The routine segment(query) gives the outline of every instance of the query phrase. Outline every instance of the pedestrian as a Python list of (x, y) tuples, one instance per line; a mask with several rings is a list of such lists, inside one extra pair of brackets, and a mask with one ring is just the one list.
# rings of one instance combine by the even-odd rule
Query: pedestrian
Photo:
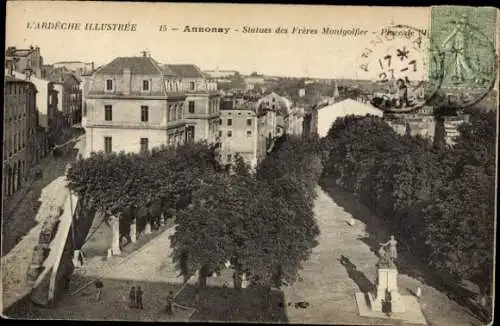
[(137, 308), (137, 303), (136, 290), (135, 286), (132, 286), (130, 292), (129, 291), (130, 308)]
[(172, 291), (169, 291), (169, 293), (167, 297), (167, 302), (165, 310), (168, 315), (173, 315), (173, 304), (174, 296)]
[(139, 309), (143, 309), (143, 292), (141, 287), (139, 286), (137, 287), (136, 296), (136, 300), (137, 308)]
[(102, 281), (98, 279), (98, 280), (95, 281), (96, 293), (96, 301), (100, 301), (103, 285)]
[(418, 286), (416, 292), (416, 296), (419, 300), (421, 296), (421, 288), (422, 287)]

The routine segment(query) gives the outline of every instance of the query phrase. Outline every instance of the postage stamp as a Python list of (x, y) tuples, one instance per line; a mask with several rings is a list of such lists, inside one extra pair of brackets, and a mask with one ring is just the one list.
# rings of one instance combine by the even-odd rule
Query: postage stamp
[(443, 76), (441, 86), (444, 97), (444, 104), (448, 106), (465, 108), (481, 101), (492, 89), (495, 83), (497, 67), (495, 36), (497, 12), (495, 8), (481, 8), (454, 6), (446, 6), (444, 7), (433, 7), (431, 15), (431, 46), (439, 50), (443, 66), (430, 66), (431, 73), (436, 73), (442, 69)]
[(376, 85), (371, 102), (375, 106), (387, 112), (408, 112), (420, 108), (433, 98), (441, 85), (443, 74), (441, 57), (439, 55), (439, 49), (433, 46), (435, 42), (430, 42), (430, 36), (428, 30), (400, 24), (385, 27), (374, 33), (373, 37), (360, 55), (358, 62), (358, 78), (371, 80)]

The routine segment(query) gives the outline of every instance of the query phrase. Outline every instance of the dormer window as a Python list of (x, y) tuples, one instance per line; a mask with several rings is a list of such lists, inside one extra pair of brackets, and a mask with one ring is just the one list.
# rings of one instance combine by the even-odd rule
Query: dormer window
[(143, 80), (142, 85), (142, 91), (149, 91), (150, 89), (150, 85), (149, 80)]
[(106, 82), (106, 91), (113, 91), (113, 80), (111, 79), (107, 79)]

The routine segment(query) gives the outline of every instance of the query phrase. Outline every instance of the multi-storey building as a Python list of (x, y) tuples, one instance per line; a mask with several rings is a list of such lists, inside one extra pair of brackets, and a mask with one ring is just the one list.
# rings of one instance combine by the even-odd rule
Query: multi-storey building
[(36, 108), (36, 95), (37, 91), (35, 85), (28, 81), (17, 79), (8, 75), (7, 74), (4, 89), (3, 163), (3, 195), (4, 200), (17, 190), (26, 178), (30, 168), (39, 161), (42, 156), (44, 142), (43, 135), (38, 125), (38, 114)]
[[(191, 80), (182, 78), (167, 65), (161, 65), (146, 53), (142, 56), (136, 57), (119, 57), (97, 70), (90, 78), (86, 78), (83, 92), (86, 97), (82, 125), (86, 130), (86, 139), (87, 156), (90, 152), (101, 151), (109, 152), (116, 151), (137, 152), (161, 145), (175, 145), (195, 138), (192, 128), (187, 130), (186, 109), (186, 100), (189, 89), (196, 91), (196, 80), (194, 90)], [(195, 115), (192, 120), (202, 119)], [(208, 112), (204, 117), (211, 117)]]
[(82, 109), (82, 93), (80, 88), (80, 84), (82, 80), (77, 74), (67, 69), (64, 67), (45, 69), (43, 73), (44, 79), (62, 85), (62, 90), (60, 90), (59, 99), (59, 108), (64, 120), (64, 127), (69, 127), (75, 124), (81, 123)]
[(55, 144), (56, 140), (62, 132), (60, 128), (60, 124), (58, 121), (58, 92), (56, 88), (55, 83), (33, 76), (28, 68), (25, 73), (22, 73), (15, 71), (11, 67), (6, 73), (6, 75), (10, 75), (18, 79), (29, 81), (34, 84), (37, 90), (36, 103), (36, 108), (38, 115), (38, 124), (43, 128), (45, 135), (43, 139), (47, 142), (42, 147), (42, 157), (46, 156), (51, 145)]
[(264, 143), (259, 140), (260, 136), (259, 131), (259, 119), (255, 111), (254, 103), (237, 103), (235, 99), (230, 99), (229, 101), (225, 101), (224, 105), (221, 109), (221, 116), (219, 122), (219, 137), (221, 145), (220, 152), (221, 164), (233, 164), (236, 155), (241, 156), (253, 169), (262, 160), (265, 153)]
[(15, 47), (8, 47), (5, 53), (5, 57), (6, 63), (10, 64), (14, 64), (14, 70), (23, 73), (27, 70), (31, 70), (34, 76), (41, 78), (43, 59), (40, 52), (40, 49), (37, 45), (36, 47), (30, 46), (30, 49), (19, 49)]
[(206, 140), (210, 143), (215, 142), (217, 135), (220, 101), (220, 95), (217, 91), (217, 84), (213, 82), (208, 81), (205, 76), (196, 65), (170, 65), (166, 66), (174, 73), (178, 82), (186, 95), (186, 107), (184, 111), (184, 119), (186, 119), (187, 126), (186, 131), (193, 140), (197, 141), (202, 140)]

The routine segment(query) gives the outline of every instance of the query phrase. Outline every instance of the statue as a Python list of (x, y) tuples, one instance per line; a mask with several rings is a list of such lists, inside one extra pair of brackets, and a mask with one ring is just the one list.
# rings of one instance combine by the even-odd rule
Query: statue
[(385, 268), (389, 267), (390, 263), (390, 261), (386, 250), (384, 246), (381, 246), (378, 251), (379, 259), (378, 267), (381, 268)]
[[(381, 262), (383, 262), (387, 261), (388, 265), (392, 266), (397, 259), (397, 242), (394, 237), (394, 235), (391, 235), (390, 239), (388, 242), (384, 243), (380, 243), (381, 246), (379, 250), (379, 254), (381, 258)], [(387, 251), (386, 247), (389, 246)], [(384, 254), (383, 255), (380, 253), (384, 252)]]

